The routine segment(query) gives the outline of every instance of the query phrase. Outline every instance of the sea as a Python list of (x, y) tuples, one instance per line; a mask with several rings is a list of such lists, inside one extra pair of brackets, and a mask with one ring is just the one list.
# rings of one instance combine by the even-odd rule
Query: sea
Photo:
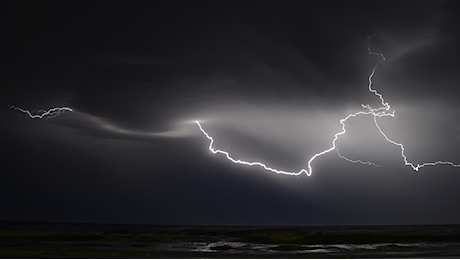
[(460, 258), (460, 225), (375, 226), (311, 226), (303, 227), (283, 226), (279, 227), (251, 226), (169, 226), (147, 225), (28, 222), (0, 221), (0, 258)]

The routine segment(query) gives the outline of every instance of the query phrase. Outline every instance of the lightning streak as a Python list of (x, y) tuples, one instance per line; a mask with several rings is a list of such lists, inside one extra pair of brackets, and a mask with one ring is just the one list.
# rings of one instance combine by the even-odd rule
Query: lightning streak
[(403, 158), (404, 162), (406, 166), (410, 166), (416, 171), (425, 166), (434, 166), (439, 164), (450, 165), (454, 167), (460, 167), (460, 166), (448, 161), (443, 161), (429, 162), (415, 165), (412, 163), (408, 162), (407, 158), (405, 155), (405, 149), (402, 143), (398, 143), (388, 138), (384, 132), (382, 130), (378, 124), (377, 121), (376, 117), (374, 117), (374, 122), (379, 131), (387, 141), (391, 143), (400, 147), (401, 149), (401, 155)]
[(212, 147), (214, 142), (214, 140), (202, 127), (201, 125), (197, 120), (196, 123), (201, 131), (210, 141), (209, 149), (212, 153), (217, 154), (217, 153), (222, 154), (226, 156), (228, 160), (232, 161), (234, 163), (247, 165), (252, 166), (259, 166), (264, 168), (265, 170), (273, 172), (280, 174), (293, 175), (299, 175), (303, 173), (304, 171), (308, 176), (309, 174), (307, 170), (303, 169), (298, 172), (290, 172), (278, 170), (274, 169), (275, 168), (268, 167), (264, 164), (259, 162), (248, 162), (240, 160), (235, 159), (230, 156), (229, 153), (221, 150), (217, 150)]
[[(309, 177), (312, 173), (312, 169), (311, 164), (313, 160), (320, 156), (330, 152), (336, 148), (336, 142), (339, 136), (346, 133), (345, 123), (349, 118), (358, 116), (359, 115), (367, 115), (372, 114), (379, 117), (386, 116), (394, 116), (394, 113), (382, 113), (384, 112), (375, 113), (371, 110), (372, 111), (362, 111), (349, 115), (339, 121), (342, 125), (342, 132), (336, 133), (332, 143), (332, 147), (325, 150), (314, 155), (308, 162), (308, 170), (302, 169), (298, 172), (290, 172), (279, 170), (269, 167), (264, 164), (260, 162), (249, 162), (232, 158), (229, 153), (221, 150), (217, 150), (213, 148), (214, 139), (202, 128), (201, 124), (197, 120), (196, 122), (202, 133), (211, 141), (209, 146), (209, 150), (215, 154), (219, 153), (226, 155), (227, 159), (228, 159), (234, 163), (242, 164), (252, 166), (258, 166), (262, 167), (266, 170), (280, 174), (295, 175), (299, 175), (305, 172)], [(339, 153), (339, 157), (346, 160), (350, 162), (371, 165), (379, 167), (381, 165), (377, 165), (371, 162), (365, 162), (361, 160), (352, 160), (342, 156)]]
[(313, 171), (311, 164), (316, 158), (332, 151), (335, 149), (339, 157), (349, 162), (380, 167), (381, 166), (368, 161), (365, 162), (361, 160), (353, 160), (345, 157), (340, 154), (338, 149), (336, 146), (336, 142), (340, 136), (346, 133), (345, 123), (349, 118), (358, 116), (359, 115), (372, 115), (376, 126), (379, 131), (385, 139), (387, 141), (400, 147), (403, 159), (406, 166), (411, 166), (416, 171), (425, 166), (434, 166), (439, 164), (450, 165), (454, 167), (460, 167), (460, 166), (448, 161), (441, 161), (424, 163), (415, 165), (412, 163), (408, 162), (407, 157), (405, 155), (405, 149), (402, 143), (398, 143), (388, 138), (378, 124), (377, 117), (385, 117), (389, 116), (394, 117), (395, 111), (391, 112), (384, 112), (389, 110), (390, 106), (384, 99), (382, 94), (378, 93), (378, 91), (372, 88), (372, 79), (379, 64), (385, 60), (384, 54), (373, 52), (371, 50), (370, 39), (372, 36), (367, 37), (368, 45), (368, 51), (369, 55), (376, 55), (381, 57), (381, 60), (376, 63), (371, 72), (368, 78), (368, 87), (369, 91), (375, 94), (380, 99), (382, 106), (375, 109), (368, 105), (362, 104), (362, 108), (367, 109), (367, 111), (360, 111), (349, 115), (339, 121), (342, 126), (342, 131), (335, 134), (331, 147), (314, 155), (308, 162), (308, 169), (302, 169), (297, 172), (289, 172), (275, 169), (267, 166), (260, 162), (249, 162), (237, 159), (235, 159), (229, 155), (229, 153), (221, 150), (217, 150), (213, 148), (214, 139), (204, 130), (198, 120), (196, 123), (201, 131), (210, 141), (209, 150), (216, 155), (217, 153), (225, 155), (227, 159), (237, 164), (241, 164), (251, 166), (260, 166), (266, 170), (280, 174), (293, 175), (299, 175), (303, 173), (307, 174), (307, 177), (311, 175)]
[(11, 105), (9, 105), (9, 109), (10, 108), (17, 110), (26, 114), (31, 118), (35, 119), (36, 118), (43, 119), (43, 118), (47, 119), (55, 117), (67, 111), (71, 112), (74, 111), (70, 108), (66, 107), (62, 107), (52, 108), (46, 111), (44, 110), (38, 110), (37, 114), (33, 114), (28, 110), (22, 109), (22, 108)]
[(369, 165), (377, 167), (383, 167), (380, 165), (376, 164), (369, 161), (365, 161), (367, 162), (357, 159), (359, 160), (353, 160), (346, 157), (345, 157), (339, 153), (339, 149), (336, 147), (336, 151), (338, 155), (340, 158), (345, 160), (349, 162), (355, 163), (359, 163), (367, 165)]

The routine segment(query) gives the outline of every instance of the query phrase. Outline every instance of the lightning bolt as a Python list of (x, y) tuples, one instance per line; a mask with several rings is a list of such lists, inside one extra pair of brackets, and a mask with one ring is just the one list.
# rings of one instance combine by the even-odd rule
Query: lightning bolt
[[(346, 134), (346, 127), (345, 123), (349, 118), (361, 115), (372, 115), (376, 127), (380, 133), (388, 142), (400, 147), (402, 157), (406, 166), (411, 166), (412, 169), (416, 171), (425, 166), (448, 165), (455, 167), (460, 167), (460, 165), (447, 161), (428, 162), (416, 165), (408, 161), (405, 153), (405, 149), (403, 144), (392, 140), (385, 134), (379, 125), (377, 119), (379, 117), (385, 117), (389, 116), (394, 117), (396, 111), (390, 112), (385, 112), (390, 110), (390, 105), (384, 100), (383, 95), (376, 90), (372, 88), (372, 80), (378, 66), (382, 62), (386, 60), (382, 53), (372, 52), (371, 47), (370, 40), (373, 35), (367, 37), (369, 55), (376, 55), (381, 58), (374, 66), (368, 78), (368, 90), (373, 93), (380, 99), (382, 106), (375, 109), (366, 103), (366, 105), (362, 104), (362, 108), (367, 110), (350, 114), (344, 118), (339, 120), (339, 122), (342, 126), (342, 130), (334, 135), (331, 147), (316, 154), (308, 160), (308, 169), (302, 169), (297, 172), (291, 172), (274, 169), (260, 162), (249, 162), (238, 159), (234, 159), (228, 152), (221, 150), (213, 149), (214, 140), (203, 128), (197, 120), (196, 123), (206, 138), (210, 140), (209, 149), (212, 153), (217, 154), (217, 153), (225, 155), (227, 159), (236, 164), (241, 164), (251, 166), (258, 166), (263, 168), (268, 171), (274, 172), (279, 174), (294, 175), (299, 175), (304, 173), (310, 176), (313, 171), (311, 164), (316, 158), (335, 150), (340, 158), (352, 163), (357, 163), (379, 167), (381, 166), (368, 161), (356, 160), (350, 159), (340, 154), (339, 150), (336, 146), (336, 142), (340, 136)], [(47, 110), (39, 110), (34, 114), (27, 110), (11, 105), (7, 105), (11, 108), (27, 114), (31, 118), (48, 119), (58, 116), (67, 111), (72, 112), (72, 108), (66, 107), (58, 107)]]
[(297, 172), (290, 172), (274, 169), (260, 162), (249, 162), (232, 158), (227, 151), (213, 149), (214, 140), (202, 127), (201, 125), (197, 120), (196, 123), (206, 138), (210, 140), (209, 149), (212, 153), (217, 154), (217, 153), (225, 155), (227, 159), (237, 164), (241, 164), (251, 166), (260, 166), (266, 170), (280, 174), (293, 175), (299, 175), (304, 173), (308, 176), (312, 175), (313, 170), (311, 165), (314, 160), (318, 157), (335, 150), (340, 158), (352, 163), (357, 163), (379, 167), (381, 166), (368, 161), (354, 160), (342, 156), (336, 146), (336, 142), (340, 136), (346, 134), (346, 128), (345, 123), (349, 118), (358, 116), (359, 115), (372, 115), (375, 125), (385, 140), (400, 147), (403, 159), (406, 166), (411, 166), (413, 170), (417, 171), (424, 166), (433, 166), (441, 164), (448, 165), (455, 167), (460, 167), (460, 166), (448, 161), (443, 161), (429, 162), (415, 165), (412, 163), (408, 162), (403, 144), (394, 141), (388, 138), (379, 125), (377, 121), (378, 117), (395, 117), (395, 111), (391, 112), (385, 112), (390, 110), (390, 105), (384, 100), (383, 95), (376, 90), (372, 88), (372, 80), (378, 66), (382, 62), (386, 60), (382, 53), (372, 52), (371, 49), (370, 39), (374, 36), (375, 33), (367, 37), (369, 55), (376, 55), (381, 58), (374, 66), (368, 78), (368, 90), (373, 93), (380, 99), (382, 106), (374, 109), (369, 104), (361, 105), (363, 109), (367, 109), (367, 111), (360, 111), (349, 115), (339, 121), (342, 126), (342, 131), (335, 134), (331, 147), (314, 155), (308, 162), (308, 169), (302, 169)]
[(406, 166), (410, 166), (413, 170), (417, 171), (421, 168), (427, 166), (433, 166), (441, 164), (448, 165), (450, 165), (454, 167), (460, 167), (460, 166), (448, 161), (444, 161), (428, 162), (420, 164), (415, 165), (407, 160), (407, 158), (405, 154), (405, 149), (402, 143), (398, 143), (388, 138), (387, 136), (382, 130), (378, 124), (377, 121), (376, 117), (374, 117), (374, 122), (379, 131), (387, 141), (391, 143), (400, 147), (401, 151), (401, 155), (403, 158), (404, 162)]
[(290, 172), (278, 170), (274, 169), (275, 168), (268, 167), (264, 164), (259, 162), (248, 162), (240, 160), (235, 159), (230, 156), (229, 153), (221, 150), (217, 150), (213, 148), (214, 139), (202, 128), (201, 124), (197, 121), (196, 122), (196, 123), (201, 131), (210, 141), (209, 149), (212, 153), (217, 154), (217, 153), (225, 155), (227, 159), (237, 164), (242, 164), (252, 166), (259, 166), (264, 168), (265, 170), (273, 172), (280, 174), (293, 175), (299, 175), (305, 172), (308, 175), (310, 175), (308, 171), (304, 169), (303, 169), (298, 172)]
[(350, 159), (344, 156), (339, 153), (339, 149), (336, 146), (336, 151), (338, 155), (340, 158), (352, 163), (359, 163), (367, 165), (369, 165), (377, 167), (382, 167), (384, 166), (373, 163), (369, 161), (355, 160)]
[(33, 114), (28, 110), (17, 107), (12, 105), (8, 105), (10, 109), (11, 108), (17, 110), (26, 114), (31, 118), (35, 119), (36, 118), (43, 119), (43, 118), (47, 119), (52, 118), (58, 116), (66, 111), (70, 112), (74, 111), (71, 109), (73, 108), (63, 107), (52, 108), (46, 111), (47, 110), (38, 110), (37, 113)]

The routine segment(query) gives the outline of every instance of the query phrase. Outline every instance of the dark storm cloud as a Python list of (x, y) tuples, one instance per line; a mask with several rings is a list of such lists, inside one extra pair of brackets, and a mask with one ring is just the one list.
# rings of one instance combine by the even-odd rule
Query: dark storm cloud
[[(215, 10), (222, 18), (197, 10), (184, 15), (182, 7), (175, 13), (170, 5), (161, 6), (165, 14), (160, 17), (152, 18), (150, 22), (161, 21), (168, 23), (168, 31), (159, 27), (152, 28), (144, 19), (120, 16), (115, 25), (99, 24), (101, 33), (108, 37), (103, 40), (109, 47), (102, 61), (113, 61), (109, 64), (96, 62), (85, 79), (73, 105), (83, 111), (108, 118), (128, 127), (155, 127), (164, 131), (174, 119), (207, 103), (224, 99), (231, 103), (241, 99), (245, 102), (266, 101), (309, 103), (313, 108), (318, 102), (317, 95), (322, 95), (321, 101), (330, 109), (336, 110), (344, 105), (337, 95), (350, 104), (356, 95), (364, 92), (359, 88), (348, 87), (357, 83), (365, 84), (366, 76), (375, 59), (367, 55), (365, 38), (374, 31), (391, 32), (397, 37), (403, 35), (403, 40), (426, 36), (433, 28), (432, 1), (416, 5), (412, 2), (390, 2), (383, 4), (369, 4), (360, 0), (347, 3), (325, 3), (313, 6), (302, 2), (295, 2), (289, 5), (269, 4), (264, 5), (250, 4), (244, 10), (238, 6), (224, 4)], [(194, 19), (193, 26), (180, 27), (177, 21), (182, 14), (182, 20)], [(117, 25), (122, 25), (117, 34), (110, 31)], [(127, 7), (126, 14), (138, 9)], [(368, 60), (364, 66), (356, 60)], [(205, 19), (214, 19), (211, 26)], [(276, 17), (289, 16), (289, 20)], [(129, 45), (116, 45), (120, 41)], [(340, 12), (345, 7), (348, 12)], [(338, 8), (329, 8), (331, 4)], [(128, 42), (127, 36), (133, 36)], [(119, 105), (122, 98), (123, 106)]]
[[(1, 99), (6, 107), (0, 112), (9, 123), (4, 128), (7, 174), (2, 175), (0, 196), (15, 198), (3, 203), (0, 218), (81, 221), (138, 222), (164, 224), (257, 224), (261, 225), (352, 224), (406, 224), (458, 222), (457, 197), (458, 169), (446, 167), (427, 167), (415, 172), (404, 166), (399, 148), (385, 141), (376, 129), (371, 117), (353, 118), (347, 124), (347, 134), (337, 141), (341, 154), (350, 158), (368, 160), (385, 166), (381, 168), (347, 163), (332, 152), (313, 161), (314, 175), (296, 177), (273, 174), (254, 167), (236, 165), (208, 151), (209, 141), (200, 132), (194, 121), (199, 120), (216, 141), (214, 145), (241, 159), (261, 161), (284, 170), (297, 171), (305, 167), (311, 156), (330, 147), (333, 137), (341, 128), (340, 119), (361, 109), (361, 103), (379, 106), (379, 99), (367, 90), (368, 76), (379, 57), (368, 54), (367, 37), (375, 32), (371, 40), (372, 50), (384, 53), (388, 60), (378, 66), (373, 85), (396, 110), (396, 117), (378, 119), (382, 129), (395, 141), (404, 141), (409, 161), (451, 160), (459, 163), (460, 130), (458, 97), (458, 5), (453, 1), (386, 1), (250, 2), (243, 4), (232, 2), (155, 2), (150, 3), (100, 2), (91, 4), (55, 2), (7, 3), (9, 55), (4, 59), (8, 68)], [(29, 120), (25, 115), (7, 108), (8, 102), (31, 110), (69, 105), (76, 111), (45, 121)]]

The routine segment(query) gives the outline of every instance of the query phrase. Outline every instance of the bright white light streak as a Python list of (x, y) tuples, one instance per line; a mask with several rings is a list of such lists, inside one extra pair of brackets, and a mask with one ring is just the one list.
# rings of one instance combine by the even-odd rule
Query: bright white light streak
[(10, 108), (17, 110), (26, 114), (31, 118), (35, 119), (36, 118), (43, 119), (43, 118), (47, 119), (55, 117), (67, 111), (72, 113), (72, 108), (64, 107), (62, 107), (52, 108), (46, 111), (44, 110), (38, 110), (37, 113), (33, 114), (28, 110), (24, 109), (11, 105), (9, 105), (9, 109)]
[(217, 154), (217, 153), (222, 154), (226, 156), (228, 160), (232, 161), (234, 163), (247, 165), (252, 166), (256, 165), (264, 168), (265, 170), (273, 172), (280, 174), (293, 175), (299, 175), (303, 173), (304, 171), (307, 175), (311, 175), (304, 169), (303, 169), (298, 172), (290, 172), (277, 170), (273, 168), (268, 167), (264, 164), (259, 162), (248, 162), (240, 160), (235, 159), (230, 156), (229, 153), (221, 150), (217, 150), (213, 148), (214, 139), (202, 128), (201, 124), (197, 121), (196, 122), (196, 123), (201, 131), (210, 141), (209, 149), (212, 153)]
[(380, 127), (377, 122), (377, 118), (375, 116), (374, 118), (374, 122), (379, 131), (384, 137), (387, 141), (391, 143), (400, 147), (401, 149), (401, 155), (403, 158), (404, 162), (406, 166), (410, 166), (416, 171), (425, 166), (434, 166), (439, 164), (450, 165), (454, 167), (460, 167), (460, 166), (448, 161), (444, 161), (428, 162), (420, 164), (415, 165), (407, 160), (407, 158), (405, 155), (405, 149), (402, 143), (398, 143), (388, 138), (385, 133), (384, 133)]
[(380, 165), (373, 163), (369, 161), (355, 160), (350, 159), (344, 156), (339, 153), (339, 150), (336, 146), (336, 151), (338, 155), (340, 158), (352, 163), (359, 163), (372, 166), (378, 167), (382, 167), (382, 165)]
[(381, 57), (381, 60), (376, 63), (371, 72), (368, 78), (368, 90), (378, 96), (381, 101), (382, 106), (375, 109), (368, 105), (361, 104), (363, 105), (361, 106), (369, 111), (362, 111), (351, 114), (339, 121), (342, 126), (342, 131), (335, 134), (334, 138), (332, 141), (332, 147), (316, 154), (308, 160), (308, 169), (302, 169), (297, 172), (289, 172), (275, 169), (267, 166), (260, 162), (249, 162), (232, 158), (227, 151), (213, 149), (214, 139), (204, 130), (198, 120), (196, 123), (201, 131), (210, 141), (209, 150), (216, 155), (217, 153), (225, 155), (227, 159), (237, 164), (241, 164), (251, 166), (260, 166), (266, 170), (280, 174), (293, 175), (299, 175), (305, 172), (309, 177), (313, 171), (311, 164), (316, 158), (330, 152), (335, 149), (339, 157), (351, 163), (357, 163), (379, 167), (381, 166), (368, 161), (354, 160), (342, 156), (336, 146), (336, 142), (338, 138), (346, 133), (345, 123), (349, 118), (358, 116), (359, 115), (372, 115), (376, 126), (379, 131), (387, 141), (401, 148), (401, 152), (405, 165), (411, 166), (416, 171), (425, 166), (433, 166), (441, 164), (448, 165), (455, 167), (460, 167), (460, 166), (448, 161), (443, 161), (429, 162), (415, 165), (412, 163), (408, 162), (407, 157), (405, 155), (405, 149), (402, 143), (398, 143), (388, 138), (377, 123), (377, 117), (385, 117), (389, 116), (394, 117), (395, 111), (391, 112), (384, 112), (389, 110), (390, 106), (384, 99), (382, 94), (372, 88), (372, 79), (379, 64), (385, 60), (384, 54), (373, 52), (371, 50), (370, 38), (374, 35), (367, 37), (369, 55), (376, 55)]

